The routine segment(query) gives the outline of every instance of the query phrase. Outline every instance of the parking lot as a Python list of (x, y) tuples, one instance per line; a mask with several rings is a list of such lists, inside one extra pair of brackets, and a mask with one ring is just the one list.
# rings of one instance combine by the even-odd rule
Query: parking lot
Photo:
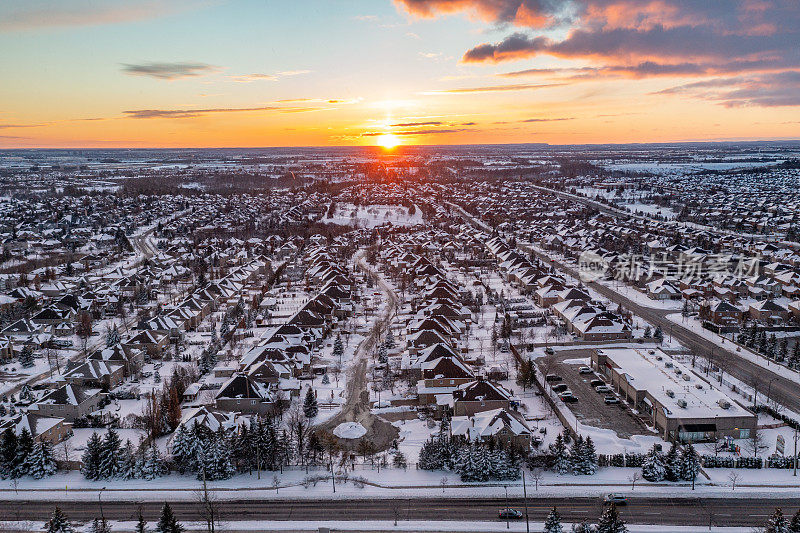
[(597, 393), (589, 383), (595, 379), (603, 379), (594, 374), (580, 374), (579, 369), (582, 365), (575, 360), (581, 359), (590, 360), (591, 349), (581, 348), (579, 349), (561, 350), (538, 360), (539, 366), (543, 371), (556, 374), (561, 377), (563, 381), (578, 399), (575, 403), (566, 404), (582, 423), (596, 427), (613, 430), (620, 438), (626, 438), (638, 434), (652, 434), (645, 425), (624, 403), (608, 405), (604, 402), (604, 398), (608, 393)]

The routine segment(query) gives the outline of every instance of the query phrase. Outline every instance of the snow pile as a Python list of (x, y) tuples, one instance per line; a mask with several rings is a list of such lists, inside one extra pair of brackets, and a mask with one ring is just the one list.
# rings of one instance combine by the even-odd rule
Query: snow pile
[(346, 422), (338, 425), (333, 431), (334, 435), (343, 439), (357, 439), (363, 437), (367, 431), (360, 423), (352, 422)]

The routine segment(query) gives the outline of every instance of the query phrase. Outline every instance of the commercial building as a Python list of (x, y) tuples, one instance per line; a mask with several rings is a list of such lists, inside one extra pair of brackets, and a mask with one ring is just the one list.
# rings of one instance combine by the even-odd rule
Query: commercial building
[(591, 360), (592, 367), (605, 378), (625, 402), (645, 416), (667, 441), (675, 439), (685, 442), (710, 441), (724, 437), (749, 438), (756, 429), (757, 416), (728, 396), (713, 383), (709, 383), (690, 369), (659, 349), (634, 348), (594, 349)]

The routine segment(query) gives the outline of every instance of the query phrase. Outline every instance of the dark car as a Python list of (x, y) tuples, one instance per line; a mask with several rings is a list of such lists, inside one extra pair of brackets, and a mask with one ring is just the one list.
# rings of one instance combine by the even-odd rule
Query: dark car
[(553, 385), (552, 388), (553, 391), (559, 393), (566, 391), (568, 387), (567, 385), (563, 383), (558, 383), (560, 384)]
[(574, 403), (578, 401), (578, 398), (570, 391), (566, 391), (559, 394), (559, 398), (564, 402), (567, 403)]
[(553, 348), (549, 347), (545, 348), (545, 353), (548, 355), (553, 355), (555, 352)]
[(602, 380), (598, 379), (594, 379), (590, 381), (590, 385), (593, 387), (597, 387), (603, 385), (605, 385), (605, 382)]
[(499, 511), (499, 519), (521, 519), (523, 516), (522, 512), (516, 509), (510, 508), (504, 508)]
[(548, 382), (553, 382), (562, 381), (561, 377), (555, 374), (548, 374), (544, 379)]

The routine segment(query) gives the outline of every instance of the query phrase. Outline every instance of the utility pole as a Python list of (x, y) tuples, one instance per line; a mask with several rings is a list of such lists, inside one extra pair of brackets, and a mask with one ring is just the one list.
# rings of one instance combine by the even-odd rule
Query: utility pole
[(504, 486), (505, 492), (505, 512), (507, 525), (507, 529), (510, 529), (510, 517), (509, 515), (510, 509), (508, 505), (508, 490), (507, 485)]
[(526, 529), (526, 533), (530, 533), (529, 522), (529, 518), (527, 500), (526, 481), (525, 472), (523, 468), (522, 475), (523, 485), (524, 505), (525, 511)]
[(797, 425), (795, 425), (794, 440), (794, 446), (793, 469), (793, 476), (797, 476), (797, 450), (798, 434), (798, 430)]

